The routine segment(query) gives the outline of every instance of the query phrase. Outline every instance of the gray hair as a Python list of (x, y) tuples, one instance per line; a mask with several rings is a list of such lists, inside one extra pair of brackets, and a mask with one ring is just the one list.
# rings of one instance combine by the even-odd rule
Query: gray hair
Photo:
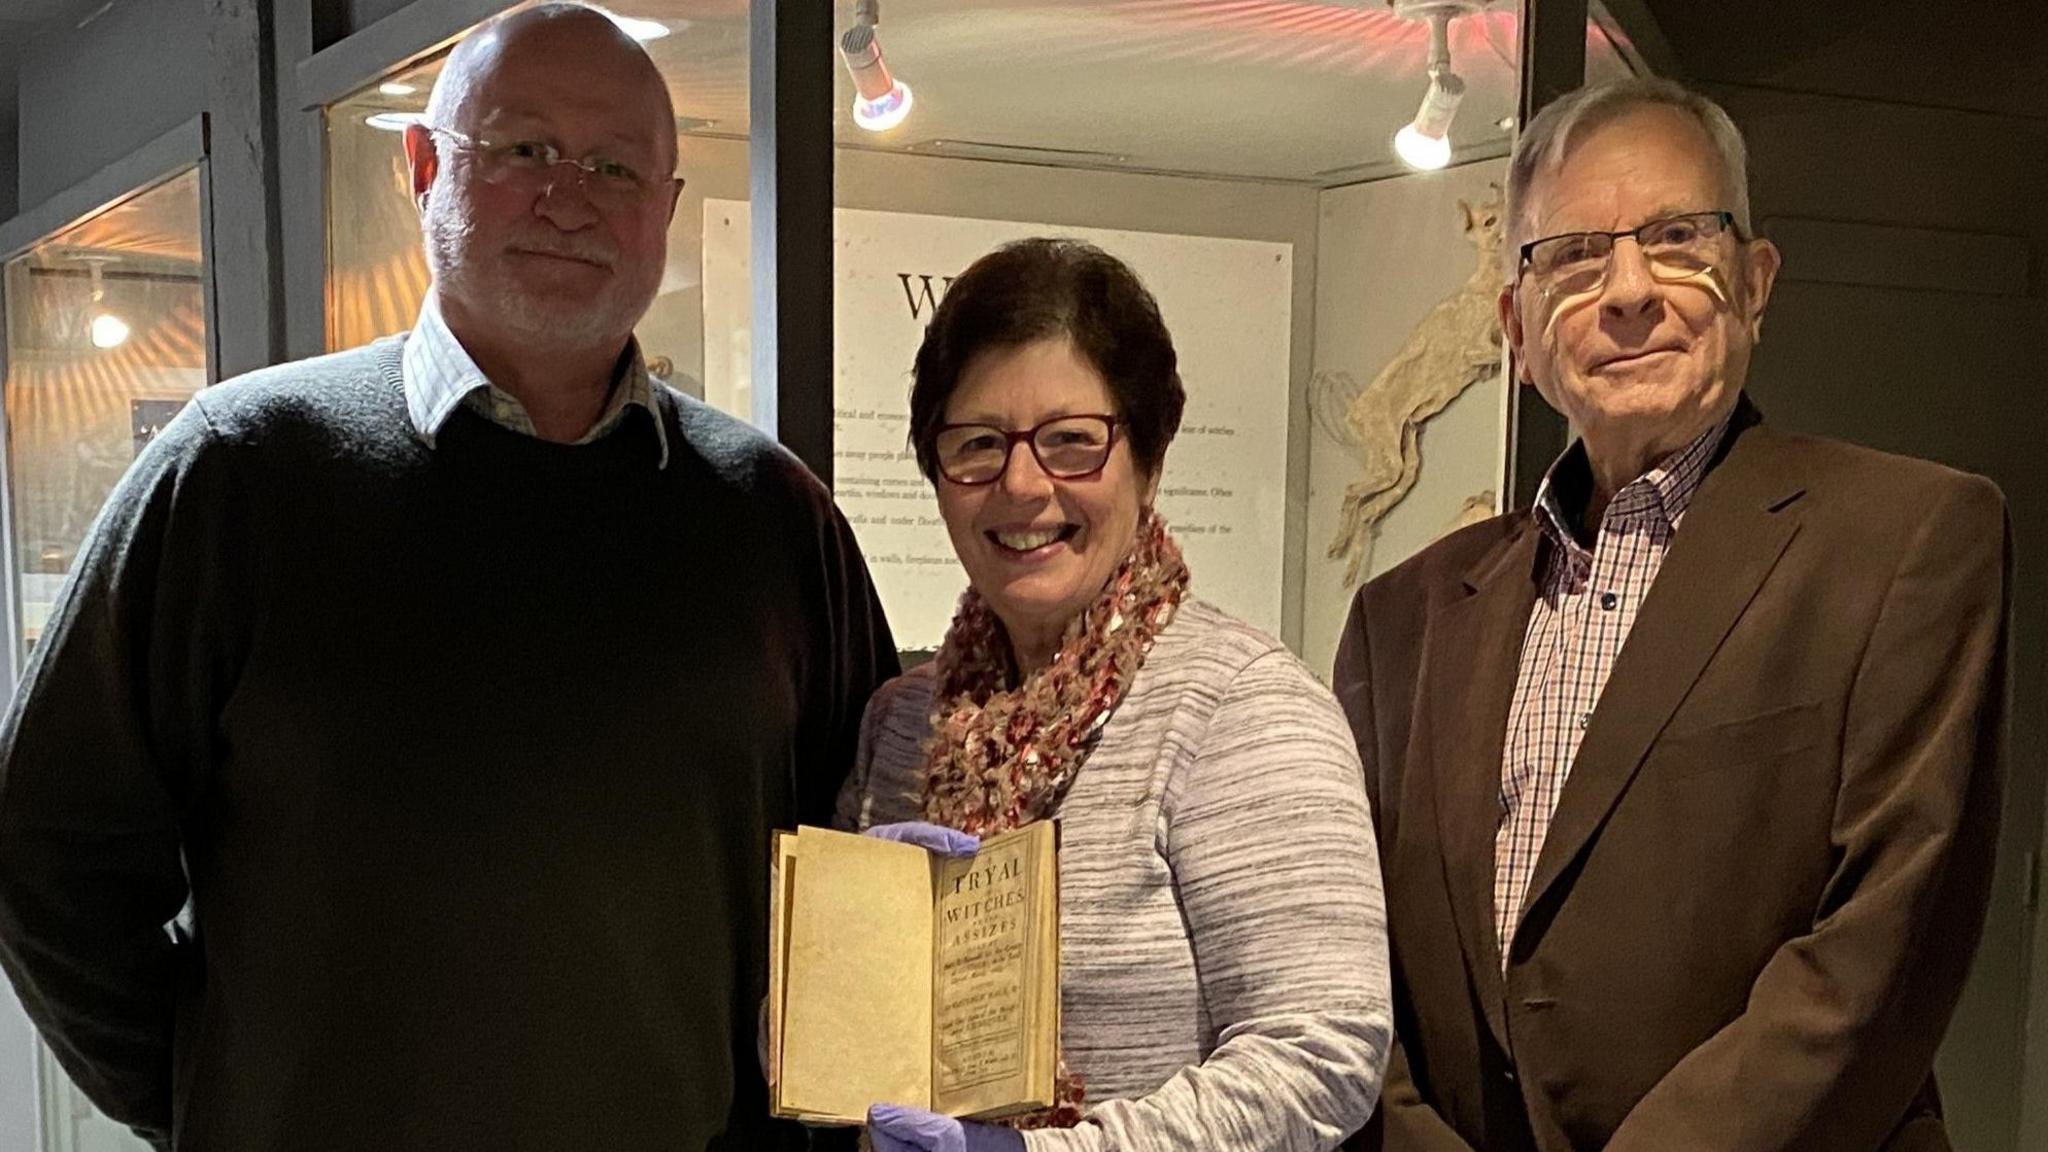
[[(1547, 105), (1529, 123), (1516, 141), (1510, 164), (1505, 203), (1507, 251), (1514, 252), (1527, 240), (1529, 195), (1538, 177), (1556, 171), (1575, 137), (1643, 107), (1670, 106), (1690, 114), (1707, 133), (1717, 153), (1730, 202), (1726, 205), (1744, 234), (1751, 234), (1746, 145), (1740, 131), (1724, 109), (1713, 100), (1665, 78), (1633, 77), (1579, 88)], [(1515, 260), (1506, 261), (1508, 277), (1514, 276)]]

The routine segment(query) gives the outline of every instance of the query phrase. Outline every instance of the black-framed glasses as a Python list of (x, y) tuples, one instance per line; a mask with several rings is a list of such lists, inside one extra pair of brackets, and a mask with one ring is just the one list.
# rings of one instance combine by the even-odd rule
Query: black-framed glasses
[(1567, 233), (1538, 239), (1520, 246), (1520, 271), (1533, 277), (1539, 286), (1549, 292), (1568, 294), (1591, 291), (1603, 285), (1610, 270), (1616, 244), (1623, 238), (1634, 238), (1654, 279), (1672, 281), (1688, 279), (1713, 266), (1717, 242), (1724, 233), (1736, 231), (1734, 214), (1724, 209), (1681, 214), (1651, 221), (1632, 229)]
[(440, 126), (425, 125), (428, 131), (451, 141), (459, 149), (469, 152), (476, 158), (478, 176), (490, 184), (531, 184), (536, 192), (544, 185), (558, 167), (566, 165), (576, 170), (579, 181), (587, 192), (623, 200), (643, 196), (670, 180), (679, 188), (685, 183), (679, 175), (658, 179), (646, 175), (639, 165), (597, 152), (579, 159), (566, 156), (554, 145), (543, 140), (527, 139), (490, 140)]
[(1091, 477), (1105, 468), (1117, 437), (1118, 418), (1102, 414), (1080, 414), (1055, 417), (1026, 430), (1011, 430), (980, 423), (943, 424), (932, 435), (932, 449), (939, 474), (950, 483), (972, 486), (995, 483), (1005, 472), (1017, 442), (1027, 443), (1040, 468), (1051, 478), (1069, 480)]

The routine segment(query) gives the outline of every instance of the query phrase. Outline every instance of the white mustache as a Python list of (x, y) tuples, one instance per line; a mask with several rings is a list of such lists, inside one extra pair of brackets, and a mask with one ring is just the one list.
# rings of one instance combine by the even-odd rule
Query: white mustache
[(514, 241), (506, 245), (506, 250), (510, 251), (570, 259), (601, 266), (608, 269), (616, 263), (616, 254), (606, 246), (592, 244), (564, 243), (558, 240), (523, 239)]

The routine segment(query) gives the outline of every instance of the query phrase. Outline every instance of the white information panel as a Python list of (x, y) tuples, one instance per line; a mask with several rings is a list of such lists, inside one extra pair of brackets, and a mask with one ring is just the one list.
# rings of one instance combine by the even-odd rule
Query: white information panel
[[(1158, 504), (1186, 555), (1195, 594), (1273, 634), (1280, 626), (1293, 255), (1288, 244), (847, 209), (835, 211), (835, 497), (860, 539), (899, 647), (925, 650), (938, 646), (965, 583), (931, 491), (906, 443), (910, 368), (932, 310), (952, 278), (976, 258), (1007, 241), (1040, 234), (1089, 240), (1132, 265), (1155, 295), (1175, 343), (1188, 400), (1179, 434), (1167, 453)], [(742, 417), (750, 414), (749, 206), (745, 202), (705, 200), (703, 256), (705, 398)]]

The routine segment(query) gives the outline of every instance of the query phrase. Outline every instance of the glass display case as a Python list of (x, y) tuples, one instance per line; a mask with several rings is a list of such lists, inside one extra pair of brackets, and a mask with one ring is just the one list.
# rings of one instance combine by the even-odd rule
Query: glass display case
[(5, 264), (7, 476), (19, 641), (24, 653), (32, 648), (86, 531), (104, 500), (141, 447), (208, 379), (205, 275), (198, 170), (187, 170), (47, 239)]

